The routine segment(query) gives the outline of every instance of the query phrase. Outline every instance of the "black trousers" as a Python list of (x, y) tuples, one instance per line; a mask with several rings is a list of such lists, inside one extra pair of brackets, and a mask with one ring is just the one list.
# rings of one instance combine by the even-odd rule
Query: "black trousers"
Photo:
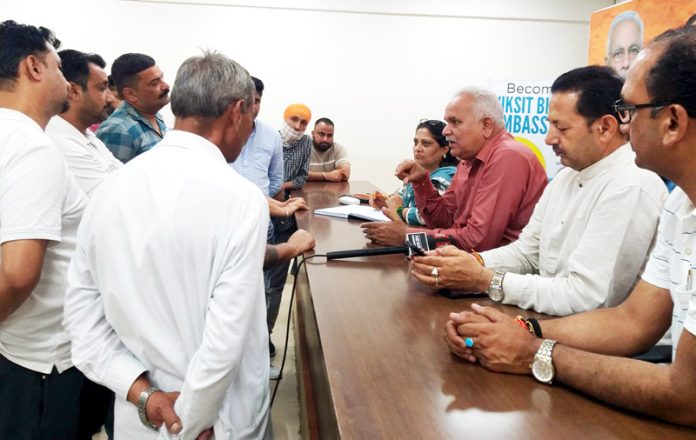
[(80, 404), (77, 440), (91, 440), (94, 434), (100, 432), (103, 425), (106, 425), (106, 431), (110, 438), (113, 438), (113, 415), (114, 393), (106, 387), (96, 384), (85, 377), (81, 388), (80, 397)]
[(77, 438), (80, 395), (84, 375), (73, 367), (59, 374), (55, 368), (49, 375), (30, 370), (13, 363), (0, 354), (0, 439), (25, 440), (68, 440)]

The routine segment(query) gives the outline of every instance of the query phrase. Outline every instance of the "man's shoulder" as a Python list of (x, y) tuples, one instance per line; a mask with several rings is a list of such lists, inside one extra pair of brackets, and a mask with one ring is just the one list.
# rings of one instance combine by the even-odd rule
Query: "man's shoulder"
[(347, 159), (347, 151), (345, 147), (341, 144), (334, 142), (332, 155), (336, 160), (341, 159)]
[(10, 156), (17, 158), (25, 156), (29, 156), (38, 153), (45, 154), (49, 156), (60, 156), (59, 150), (54, 139), (41, 129), (38, 125), (28, 118), (2, 118), (0, 115), (0, 153), (4, 160), (9, 160)]
[(261, 145), (270, 148), (275, 147), (282, 148), (282, 141), (279, 132), (268, 124), (257, 119), (255, 122), (255, 134), (248, 140), (255, 145)]
[(678, 212), (682, 207), (686, 207), (688, 209), (692, 207), (693, 203), (686, 194), (681, 188), (677, 186), (670, 194), (664, 204), (664, 209), (673, 213)]
[(257, 118), (254, 122), (257, 132), (262, 132), (266, 134), (272, 134), (276, 135), (280, 137), (278, 130), (274, 129), (271, 125), (265, 122), (258, 119)]
[(100, 137), (111, 132), (125, 133), (130, 131), (132, 127), (137, 126), (138, 122), (131, 115), (124, 111), (121, 111), (121, 107), (120, 107), (110, 115), (107, 119), (102, 122), (96, 132), (96, 136)]
[[(141, 132), (140, 126), (142, 118), (133, 107), (124, 102), (124, 103), (115, 110), (107, 119), (102, 122), (96, 132), (97, 136), (106, 131), (118, 130), (121, 131), (129, 131), (137, 128)], [(159, 119), (161, 119), (159, 113), (155, 116)]]
[(661, 195), (666, 195), (667, 191), (666, 186), (657, 174), (652, 171), (641, 168), (635, 163), (635, 153), (628, 145), (624, 145), (621, 149), (615, 152), (616, 158), (612, 165), (612, 169), (607, 178), (612, 181), (613, 185), (620, 187), (623, 186), (638, 186), (650, 192), (659, 191)]
[[(519, 171), (523, 170), (531, 170), (528, 172), (546, 176), (545, 170), (535, 152), (528, 146), (514, 139), (508, 132), (504, 132), (502, 137), (497, 140), (489, 151), (488, 158), (489, 165), (500, 167), (508, 166)], [(525, 167), (520, 168), (520, 164), (526, 164)]]
[(506, 132), (509, 135), (501, 139), (497, 146), (496, 153), (503, 156), (522, 156), (526, 158), (537, 158), (531, 148), (519, 141), (515, 139), (510, 134)]

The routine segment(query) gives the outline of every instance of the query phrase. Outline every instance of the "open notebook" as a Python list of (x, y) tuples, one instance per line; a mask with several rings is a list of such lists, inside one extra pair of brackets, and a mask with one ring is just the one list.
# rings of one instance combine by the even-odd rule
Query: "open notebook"
[(352, 218), (369, 221), (374, 221), (385, 222), (390, 220), (387, 216), (383, 214), (381, 210), (378, 210), (369, 206), (361, 205), (343, 205), (330, 208), (317, 209), (313, 212), (318, 215), (330, 216), (345, 219)]

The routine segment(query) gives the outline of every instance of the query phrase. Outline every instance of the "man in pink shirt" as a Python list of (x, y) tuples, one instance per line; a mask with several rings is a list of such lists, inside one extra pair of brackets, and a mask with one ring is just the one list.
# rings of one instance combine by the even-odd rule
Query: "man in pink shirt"
[[(525, 146), (514, 140), (504, 127), (503, 109), (495, 94), (485, 89), (467, 88), (458, 93), (447, 105), (444, 118), (447, 124), (443, 132), (449, 141), (451, 154), (461, 160), (449, 189), (441, 197), (433, 186), (425, 169), (412, 160), (406, 160), (397, 167), (396, 176), (404, 182), (413, 185), (417, 205), (429, 229), (429, 235), (449, 237), (456, 246), (463, 249), (481, 251), (494, 248), (516, 240), (522, 229), (527, 223), (547, 183), (545, 171), (533, 152)], [(377, 244), (388, 245), (403, 244), (406, 232), (414, 232), (422, 229), (408, 227), (405, 223), (394, 221), (383, 223), (368, 223), (362, 225), (365, 236)]]

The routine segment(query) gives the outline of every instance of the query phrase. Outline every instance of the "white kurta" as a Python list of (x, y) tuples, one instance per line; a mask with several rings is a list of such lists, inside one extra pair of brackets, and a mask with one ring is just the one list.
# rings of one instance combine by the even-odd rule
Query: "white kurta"
[[(73, 361), (89, 378), (116, 391), (115, 439), (192, 438), (213, 424), (217, 440), (264, 438), (270, 423), (268, 385), (269, 363), (262, 270), (269, 210), (261, 191), (230, 168), (217, 147), (201, 137), (173, 129), (154, 149), (141, 155), (104, 180), (91, 199), (78, 234), (78, 248), (69, 269), (64, 322), (71, 336)], [(146, 369), (153, 384), (166, 391), (182, 391), (174, 409), (182, 419), (183, 431), (179, 436), (170, 436), (163, 428), (159, 434), (141, 425), (136, 407), (124, 399), (133, 381)]]
[(503, 302), (553, 315), (566, 315), (619, 304), (628, 294), (637, 281), (644, 266), (654, 237), (661, 208), (667, 194), (666, 187), (656, 174), (635, 166), (635, 155), (629, 145), (625, 145), (608, 156), (579, 172), (567, 168), (562, 170), (547, 187), (537, 205), (529, 222), (516, 241), (506, 246), (481, 253), (487, 267), (507, 272), (503, 286), (505, 297)]

